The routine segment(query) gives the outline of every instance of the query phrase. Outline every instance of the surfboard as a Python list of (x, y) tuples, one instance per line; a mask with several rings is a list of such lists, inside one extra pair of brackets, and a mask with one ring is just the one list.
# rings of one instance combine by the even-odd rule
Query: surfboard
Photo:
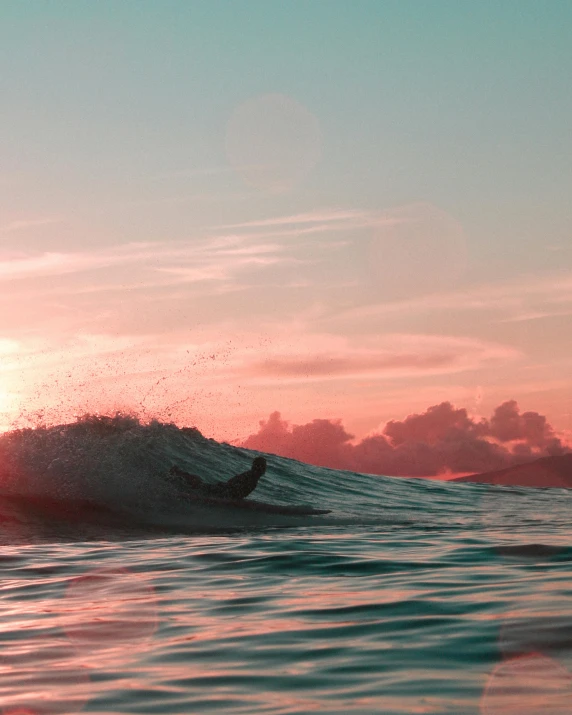
[(257, 511), (271, 514), (299, 516), (321, 515), (331, 513), (331, 510), (317, 509), (306, 506), (296, 506), (278, 505), (249, 499), (239, 500), (232, 500), (200, 495), (198, 494), (194, 495), (186, 494), (185, 498), (187, 502), (206, 504), (216, 506), (224, 506), (251, 511)]

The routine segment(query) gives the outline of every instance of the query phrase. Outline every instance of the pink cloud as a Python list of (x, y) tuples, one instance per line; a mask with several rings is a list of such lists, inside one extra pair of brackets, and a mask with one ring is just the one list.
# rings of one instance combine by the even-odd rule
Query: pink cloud
[(361, 341), (361, 346), (365, 342), (367, 347), (353, 346), (350, 341), (331, 335), (306, 335), (300, 334), (295, 348), (288, 348), (285, 337), (261, 360), (248, 361), (242, 371), (258, 382), (279, 381), (310, 381), (347, 378), (368, 378), (397, 377), (428, 374), (445, 374), (474, 369), (486, 365), (507, 363), (517, 359), (521, 356), (517, 350), (502, 345), (469, 338), (437, 335), (389, 334), (379, 337), (373, 336)]
[[(350, 308), (337, 317), (354, 320), (389, 315), (423, 314), (444, 311), (468, 312), (479, 311), (494, 311), (498, 322), (514, 322), (539, 319), (556, 315), (569, 315), (572, 299), (572, 271), (559, 271), (550, 274), (521, 276), (517, 278), (501, 282), (464, 287), (461, 291), (454, 290), (439, 292), (410, 299), (390, 301)], [(501, 310), (509, 314), (498, 318)]]
[(260, 430), (256, 435), (252, 435), (244, 442), (243, 446), (252, 449), (280, 454), (308, 463), (340, 469), (347, 468), (351, 447), (348, 442), (354, 437), (346, 431), (339, 420), (328, 420), (318, 419), (301, 426), (296, 425), (290, 426), (288, 422), (282, 420), (279, 412), (273, 412), (266, 422), (260, 421)]
[(63, 219), (55, 217), (46, 217), (44, 218), (27, 218), (14, 220), (6, 224), (0, 226), (0, 234), (26, 230), (50, 225), (64, 223)]
[(482, 472), (504, 468), (537, 457), (562, 454), (569, 448), (558, 438), (544, 416), (534, 412), (520, 413), (516, 401), (508, 401), (497, 407), (491, 419), (483, 418), (477, 421), (469, 416), (465, 408), (455, 408), (449, 401), (430, 407), (424, 413), (410, 415), (402, 421), (391, 420), (380, 433), (369, 436), (354, 444), (352, 435), (346, 431), (340, 420), (316, 419), (303, 425), (291, 425), (277, 412), (272, 413), (267, 421), (260, 421), (260, 430), (243, 441), (243, 447), (277, 454), (320, 466), (376, 474), (403, 476), (433, 476), (449, 472), (454, 474)]
[(271, 227), (300, 224), (328, 224), (332, 229), (334, 224), (346, 224), (347, 222), (356, 223), (361, 226), (373, 224), (373, 214), (369, 212), (355, 209), (337, 209), (328, 209), (318, 210), (302, 213), (234, 224), (227, 224), (217, 228), (248, 228)]
[(501, 442), (521, 441), (530, 447), (542, 449), (549, 448), (559, 441), (545, 416), (533, 411), (528, 411), (520, 414), (517, 402), (510, 400), (497, 407), (490, 421), (490, 435)]
[(454, 360), (454, 356), (450, 354), (420, 355), (397, 355), (360, 356), (348, 357), (321, 355), (299, 360), (294, 358), (272, 359), (260, 364), (256, 368), (262, 373), (277, 377), (323, 377), (352, 376), (359, 373), (371, 374), (380, 371), (400, 369), (417, 369), (450, 368)]

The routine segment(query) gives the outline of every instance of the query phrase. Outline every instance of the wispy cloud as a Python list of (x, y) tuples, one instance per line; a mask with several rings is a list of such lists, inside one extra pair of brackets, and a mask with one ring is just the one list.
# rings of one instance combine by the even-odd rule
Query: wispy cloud
[(6, 234), (18, 231), (36, 228), (54, 224), (59, 224), (64, 222), (62, 218), (54, 217), (43, 217), (45, 218), (22, 219), (14, 220), (6, 224), (0, 226), (0, 234)]
[(522, 356), (519, 351), (507, 346), (471, 338), (431, 335), (395, 334), (377, 338), (362, 339), (358, 347), (347, 340), (330, 335), (299, 335), (296, 340), (296, 350), (283, 345), (282, 351), (274, 342), (273, 350), (261, 360), (256, 358), (242, 368), (252, 379), (262, 382), (284, 381), (288, 382), (351, 379), (381, 379), (453, 373), (512, 362)]
[(278, 229), (282, 227), (291, 227), (296, 230), (305, 230), (300, 227), (320, 226), (320, 230), (344, 230), (350, 228), (377, 228), (410, 224), (418, 224), (423, 225), (436, 220), (453, 220), (444, 213), (429, 203), (420, 202), (404, 205), (383, 210), (376, 210), (334, 207), (321, 208), (301, 213), (277, 216), (268, 218), (238, 223), (225, 224), (214, 226), (215, 230), (242, 229)]
[(350, 209), (333, 209), (323, 209), (291, 215), (274, 217), (266, 219), (232, 224), (226, 224), (215, 227), (219, 229), (269, 227), (293, 225), (298, 224), (336, 224), (357, 223), (360, 225), (373, 225), (375, 214), (364, 210)]
[(550, 310), (523, 312), (503, 319), (499, 321), (504, 323), (515, 322), (523, 322), (537, 320), (554, 317), (562, 317), (572, 315), (572, 305), (570, 308), (559, 310)]
[[(572, 271), (539, 275), (531, 275), (492, 284), (483, 284), (460, 290), (436, 293), (409, 300), (405, 300), (366, 305), (346, 310), (341, 317), (356, 319), (392, 314), (423, 313), (435, 311), (477, 311), (494, 310), (497, 314), (501, 311), (514, 311), (514, 315), (497, 319), (502, 321), (536, 319), (556, 314), (553, 310), (542, 309), (543, 306), (572, 303)], [(562, 310), (557, 314), (567, 314), (568, 310)]]
[(128, 245), (110, 249), (91, 252), (47, 252), (24, 255), (20, 254), (5, 256), (0, 260), (0, 280), (6, 280), (32, 277), (57, 276), (72, 273), (79, 273), (95, 269), (108, 267), (125, 263), (149, 260), (157, 256), (155, 252), (143, 244), (130, 244)]
[(27, 336), (17, 341), (13, 340), (5, 340), (0, 343), (0, 354), (4, 354), (0, 372), (4, 373), (16, 370), (20, 371), (30, 368), (36, 371), (39, 367), (52, 366), (58, 366), (63, 369), (76, 364), (84, 358), (91, 360), (104, 356), (114, 355), (123, 356), (149, 342), (149, 336), (143, 335), (125, 335), (119, 336), (86, 332), (79, 334), (53, 336), (33, 337)]
[(551, 244), (553, 245), (548, 245), (546, 246), (546, 250), (553, 252), (561, 252), (570, 251), (572, 250), (572, 246), (568, 245), (565, 246), (560, 244)]
[[(169, 354), (169, 370), (178, 361), (188, 361), (190, 356), (206, 351), (218, 360), (212, 363), (213, 378), (232, 380), (238, 377), (257, 383), (309, 382), (337, 380), (388, 379), (452, 373), (511, 363), (522, 357), (520, 352), (504, 345), (475, 339), (434, 335), (395, 334), (361, 341), (359, 346), (336, 335), (306, 333), (291, 325), (287, 335), (270, 328), (262, 345), (258, 334), (245, 332), (239, 334), (224, 326), (196, 332), (192, 343), (187, 333), (174, 332), (168, 335), (125, 334), (120, 336), (91, 333), (82, 333), (50, 338), (26, 338), (19, 341), (6, 341), (4, 369), (23, 367), (24, 363), (45, 364), (74, 364), (83, 358), (93, 359), (98, 356), (115, 355), (122, 365), (131, 351), (146, 356), (142, 361), (146, 363)], [(220, 335), (232, 335), (232, 340), (225, 340)]]
[(0, 262), (0, 280), (13, 279), (46, 275), (57, 275), (84, 270), (90, 267), (108, 265), (108, 261), (95, 261), (93, 257), (90, 258), (85, 254), (43, 253), (24, 257), (4, 259)]
[(19, 254), (0, 257), (0, 281), (5, 280), (59, 276), (119, 266), (139, 267), (157, 273), (185, 276), (186, 282), (223, 280), (248, 267), (263, 267), (294, 259), (281, 255), (285, 248), (277, 244), (248, 245), (243, 239), (235, 237), (216, 237), (206, 239), (182, 242), (158, 243), (133, 243), (90, 252), (48, 252), (23, 255)]

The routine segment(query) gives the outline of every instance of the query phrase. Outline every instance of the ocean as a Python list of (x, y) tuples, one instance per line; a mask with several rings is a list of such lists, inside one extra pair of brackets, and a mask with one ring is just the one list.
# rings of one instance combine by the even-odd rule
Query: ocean
[(182, 503), (174, 485), (163, 477), (174, 464), (214, 482), (248, 469), (255, 453), (207, 439), (195, 430), (118, 415), (112, 418), (90, 416), (73, 424), (16, 431), (0, 435), (0, 566), (0, 715), (38, 715), (64, 713), (117, 713), (283, 715), (288, 713), (367, 714), (451, 713), (457, 715), (549, 715), (572, 713), (572, 545), (570, 541), (571, 492), (561, 489), (531, 489), (375, 476), (323, 469), (268, 454), (268, 470), (253, 497), (276, 504), (310, 506), (332, 510), (323, 516), (286, 516), (211, 505)]

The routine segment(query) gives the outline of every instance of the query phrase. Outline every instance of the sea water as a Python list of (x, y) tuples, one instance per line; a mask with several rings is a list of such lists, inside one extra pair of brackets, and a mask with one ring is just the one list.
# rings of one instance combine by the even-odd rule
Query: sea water
[(70, 426), (29, 429), (0, 437), (0, 567), (0, 714), (9, 715), (72, 713), (221, 713), (243, 715), (301, 713), (438, 713), (502, 715), (562, 714), (572, 712), (572, 546), (570, 542), (571, 494), (563, 489), (535, 490), (372, 476), (323, 469), (268, 455), (268, 469), (256, 492), (256, 499), (284, 505), (304, 504), (333, 510), (328, 515), (298, 518), (183, 503), (165, 475), (174, 463), (213, 482), (249, 468), (254, 453), (209, 441), (195, 431), (118, 416), (112, 419), (90, 417)]

